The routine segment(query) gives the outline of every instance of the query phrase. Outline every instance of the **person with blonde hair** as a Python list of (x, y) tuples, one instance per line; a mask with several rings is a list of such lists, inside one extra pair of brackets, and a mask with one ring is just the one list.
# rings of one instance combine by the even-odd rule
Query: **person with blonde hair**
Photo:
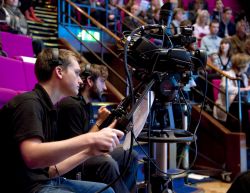
[[(213, 112), (214, 117), (221, 121), (226, 123), (227, 126), (233, 130), (238, 131), (239, 126), (239, 122), (234, 119), (230, 117), (223, 111), (216, 106), (217, 105), (221, 107), (222, 109), (226, 110), (226, 93), (228, 93), (229, 99), (228, 103), (229, 105), (229, 112), (237, 118), (239, 117), (239, 109), (238, 94), (240, 94), (242, 103), (241, 105), (242, 109), (242, 127), (243, 131), (247, 132), (250, 130), (249, 125), (248, 110), (250, 107), (247, 100), (247, 95), (250, 90), (249, 80), (246, 74), (246, 72), (249, 66), (250, 60), (250, 56), (244, 53), (239, 53), (232, 56), (232, 69), (225, 72), (230, 76), (234, 78), (240, 78), (240, 91), (238, 88), (238, 84), (239, 84), (237, 80), (233, 80), (227, 79), (227, 89), (226, 86), (226, 77), (222, 77), (220, 85), (220, 89), (225, 93), (219, 92), (218, 98), (214, 107)], [(249, 136), (247, 133), (247, 142), (249, 143)]]
[(198, 43), (198, 47), (200, 47), (200, 43), (202, 38), (210, 33), (209, 27), (210, 21), (210, 15), (208, 11), (206, 10), (200, 10), (198, 13), (198, 14), (195, 24), (193, 25), (194, 29), (193, 34), (197, 39)]

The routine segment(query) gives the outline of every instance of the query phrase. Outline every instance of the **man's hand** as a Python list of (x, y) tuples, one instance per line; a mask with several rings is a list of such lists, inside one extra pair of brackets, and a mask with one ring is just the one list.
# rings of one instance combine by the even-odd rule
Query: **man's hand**
[(111, 113), (105, 106), (103, 106), (99, 108), (98, 111), (98, 115), (96, 123), (97, 125), (101, 125), (102, 123)]
[(112, 152), (120, 142), (119, 139), (123, 137), (124, 133), (123, 132), (112, 128), (115, 126), (116, 122), (115, 120), (114, 122), (107, 127), (97, 132), (93, 133), (89, 133), (94, 141), (93, 145), (89, 147), (88, 152), (88, 154), (91, 154), (92, 156), (96, 155), (100, 155), (108, 152)]

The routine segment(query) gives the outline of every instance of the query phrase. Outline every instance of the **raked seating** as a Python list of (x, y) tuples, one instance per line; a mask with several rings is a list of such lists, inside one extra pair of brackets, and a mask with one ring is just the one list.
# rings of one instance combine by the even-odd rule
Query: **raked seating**
[(5, 57), (0, 56), (0, 107), (4, 104), (14, 96), (20, 93), (31, 90), (34, 86), (37, 81), (35, 76), (34, 69), (34, 63), (24, 62), (23, 61)]
[(28, 36), (19, 34), (14, 34), (7, 32), (0, 32), (0, 37), (2, 45), (2, 50), (5, 51), (10, 58), (17, 56), (23, 56), (34, 57), (34, 53), (32, 43), (32, 38)]

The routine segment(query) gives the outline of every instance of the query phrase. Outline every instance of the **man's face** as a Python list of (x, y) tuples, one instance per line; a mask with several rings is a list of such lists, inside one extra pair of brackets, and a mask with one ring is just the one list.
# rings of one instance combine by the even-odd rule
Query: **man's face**
[(211, 35), (217, 35), (217, 34), (219, 30), (219, 23), (211, 23), (210, 27), (210, 31)]
[(218, 0), (217, 2), (216, 0), (216, 8), (220, 11), (222, 11), (224, 6), (222, 1)]
[(228, 10), (224, 13), (223, 14), (224, 20), (228, 22), (231, 20), (232, 16), (232, 11), (230, 10)]
[(81, 70), (79, 64), (75, 58), (73, 57), (71, 58), (70, 59), (70, 63), (67, 68), (61, 70), (63, 71), (62, 86), (63, 93), (67, 96), (72, 96), (77, 95), (79, 90), (80, 84), (82, 84), (82, 81), (79, 75)]
[(140, 12), (140, 9), (138, 5), (133, 5), (131, 8), (131, 12), (134, 16), (138, 16)]
[(105, 80), (103, 77), (99, 77), (92, 83), (94, 83), (92, 87), (90, 88), (90, 92), (89, 94), (92, 100), (95, 99), (99, 99), (97, 100), (101, 99), (102, 94), (103, 96), (104, 91), (108, 90), (107, 89), (106, 85)]

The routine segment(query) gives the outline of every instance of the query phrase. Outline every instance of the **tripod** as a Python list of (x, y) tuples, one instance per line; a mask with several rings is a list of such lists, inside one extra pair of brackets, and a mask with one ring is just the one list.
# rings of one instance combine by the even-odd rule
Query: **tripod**
[[(155, 107), (153, 111), (153, 119), (158, 119), (158, 127), (159, 127), (164, 129), (158, 129), (153, 126), (152, 128), (145, 132), (143, 132), (139, 135), (138, 140), (143, 141), (148, 141), (151, 148), (149, 153), (153, 155), (152, 158), (157, 166), (157, 169), (149, 169), (153, 165), (147, 162), (145, 167), (147, 167), (148, 175), (147, 179), (149, 184), (147, 193), (170, 193), (174, 192), (173, 187), (172, 177), (181, 173), (185, 173), (185, 170), (176, 169), (177, 143), (186, 143), (187, 146), (189, 142), (194, 141), (194, 138), (191, 133), (190, 133), (185, 130), (187, 127), (187, 122), (186, 105), (184, 105), (184, 109), (182, 121), (184, 129), (175, 129), (175, 124), (173, 112), (172, 103), (168, 102)], [(184, 168), (188, 167), (188, 156), (186, 151), (185, 153), (187, 157), (183, 159)], [(167, 122), (169, 122), (169, 126), (168, 128)], [(168, 116), (165, 115), (168, 114)]]

